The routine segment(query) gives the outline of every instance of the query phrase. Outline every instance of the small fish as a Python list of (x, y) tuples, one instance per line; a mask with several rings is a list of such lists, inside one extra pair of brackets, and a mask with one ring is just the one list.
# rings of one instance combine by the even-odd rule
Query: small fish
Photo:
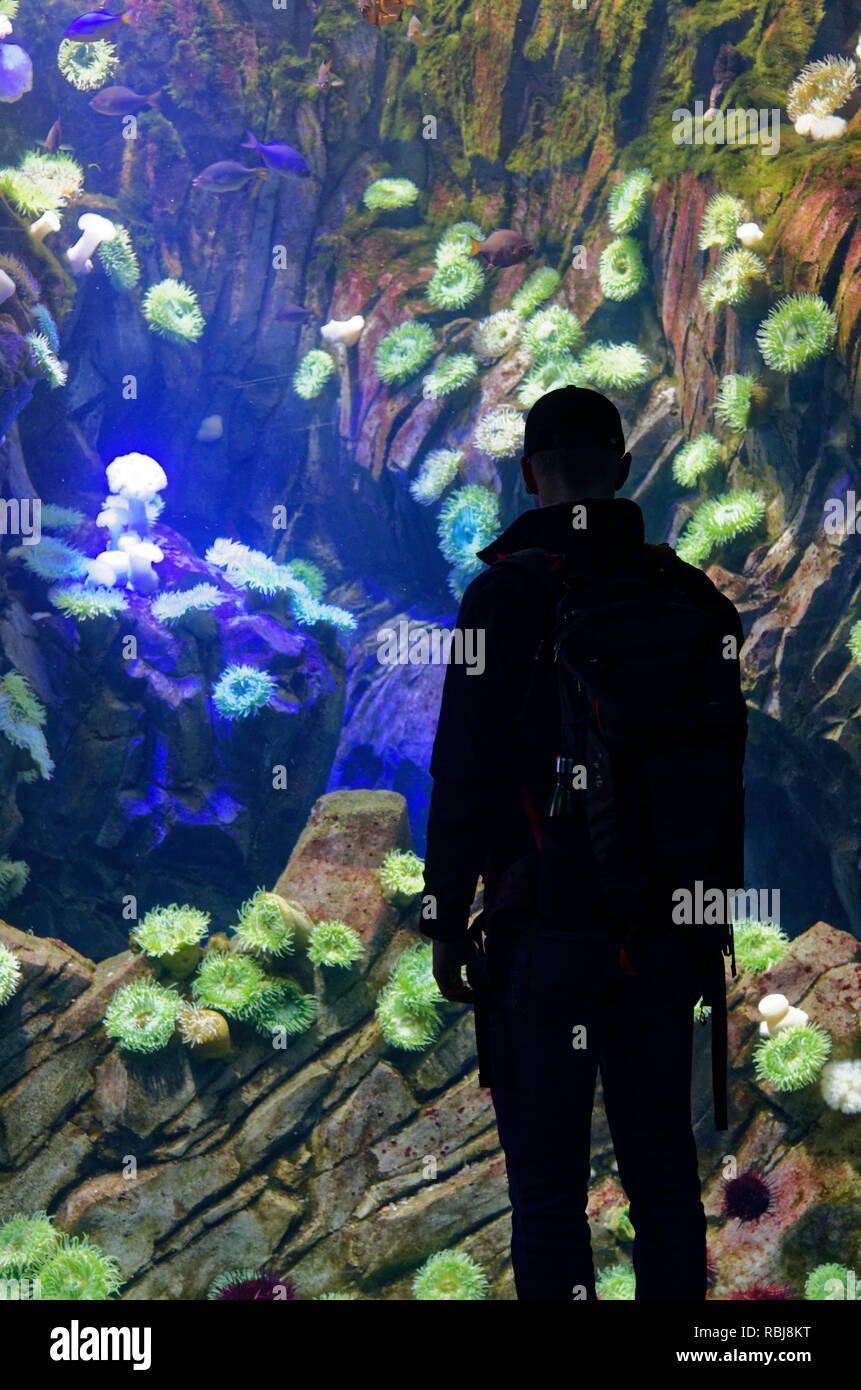
[(56, 153), (60, 146), (61, 140), (61, 120), (60, 113), (58, 110), (58, 116), (49, 131), (44, 142), (44, 148), (46, 152), (52, 154)]
[(236, 161), (229, 160), (216, 162), (206, 168), (192, 180), (192, 185), (214, 193), (226, 193), (244, 188), (251, 179), (265, 180), (268, 172), (265, 168), (250, 168)]
[(330, 73), (331, 65), (331, 59), (321, 63), (315, 85), (321, 92), (328, 92), (331, 88), (344, 85), (343, 80), (331, 77)]
[(132, 24), (131, 11), (114, 14), (104, 10), (99, 10), (86, 13), (77, 17), (67, 28), (64, 32), (63, 37), (80, 41), (85, 41), (93, 37), (102, 37), (111, 25), (118, 23)]
[(292, 173), (301, 178), (308, 178), (312, 171), (301, 154), (290, 146), (279, 142), (261, 143), (250, 130), (247, 141), (241, 144), (241, 148), (251, 149), (256, 151), (267, 167), (280, 174)]
[(523, 238), (521, 234), (510, 229), (497, 229), (481, 244), (471, 237), (472, 248), (470, 256), (483, 255), (490, 266), (505, 267), (521, 263), (534, 253), (535, 248)]
[(434, 31), (424, 28), (417, 16), (412, 16), (407, 27), (406, 36), (408, 39), (416, 43), (421, 43)]
[(358, 0), (358, 8), (361, 18), (371, 25), (379, 27), (396, 22), (400, 19), (405, 6), (416, 7), (417, 0)]
[(103, 88), (89, 102), (90, 107), (99, 114), (110, 116), (123, 116), (135, 114), (145, 108), (155, 106), (161, 94), (160, 89), (149, 95), (140, 94), (127, 87), (118, 85)]
[(286, 322), (305, 322), (310, 316), (319, 317), (317, 310), (291, 302), (288, 302), (275, 312), (273, 316), (277, 321)]

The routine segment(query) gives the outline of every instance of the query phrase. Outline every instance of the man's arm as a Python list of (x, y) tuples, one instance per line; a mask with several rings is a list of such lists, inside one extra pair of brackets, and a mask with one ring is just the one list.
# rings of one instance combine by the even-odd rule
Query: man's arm
[(495, 822), (512, 804), (517, 792), (515, 752), (516, 720), (524, 701), (534, 647), (539, 637), (536, 615), (537, 586), (512, 567), (503, 566), (483, 573), (467, 588), (456, 625), (464, 635), (464, 650), (480, 657), (473, 667), (452, 661), (447, 669), (430, 768), (434, 783), (430, 802), (425, 865), (425, 903), (430, 902), (435, 916), (422, 921), (422, 933), (435, 941), (434, 959), (454, 992), (445, 996), (467, 1001), (472, 997), (459, 975), (469, 949), (468, 920), (478, 878), (485, 866)]

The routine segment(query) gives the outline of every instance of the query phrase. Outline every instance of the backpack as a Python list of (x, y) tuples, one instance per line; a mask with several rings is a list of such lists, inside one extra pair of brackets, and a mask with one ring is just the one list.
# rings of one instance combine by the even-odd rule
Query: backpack
[[(610, 931), (619, 943), (625, 968), (636, 962), (638, 940), (670, 930), (694, 931), (704, 1002), (712, 1007), (712, 1059), (716, 1129), (726, 1129), (726, 992), (723, 956), (730, 956), (736, 974), (729, 899), (743, 887), (743, 852), (739, 831), (744, 792), (741, 777), (747, 712), (740, 686), (739, 658), (727, 644), (726, 604), (694, 596), (685, 568), (669, 546), (647, 546), (630, 568), (573, 573), (564, 558), (542, 550), (524, 550), (498, 559), (531, 572), (556, 601), (553, 625), (536, 650), (520, 723), (525, 747), (539, 707), (545, 714), (558, 698), (558, 754), (573, 759), (579, 785), (561, 817), (531, 804), (528, 786), (520, 789), (538, 850), (538, 907), (541, 920), (558, 925), (575, 912), (582, 924)], [(717, 887), (723, 895), (725, 923), (672, 928), (673, 908), (681, 891), (701, 908), (703, 891)]]

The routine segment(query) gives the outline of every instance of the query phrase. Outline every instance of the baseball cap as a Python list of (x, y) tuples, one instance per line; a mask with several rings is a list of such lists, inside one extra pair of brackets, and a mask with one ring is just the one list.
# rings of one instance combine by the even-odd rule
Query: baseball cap
[(575, 448), (586, 445), (607, 448), (621, 457), (625, 451), (624, 437), (620, 413), (611, 401), (596, 391), (571, 385), (545, 393), (533, 405), (526, 416), (523, 455), (528, 458), (540, 450)]

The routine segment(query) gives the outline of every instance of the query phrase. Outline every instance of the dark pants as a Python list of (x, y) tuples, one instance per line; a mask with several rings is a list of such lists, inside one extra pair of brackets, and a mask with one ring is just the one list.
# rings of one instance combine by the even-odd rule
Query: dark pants
[(704, 1300), (706, 1289), (705, 1220), (690, 1113), (693, 1006), (700, 993), (696, 963), (684, 938), (639, 943), (635, 960), (639, 973), (627, 976), (607, 935), (501, 930), (489, 927), (484, 954), (471, 974), (483, 1015), (479, 1047), (485, 1072), (489, 1071), (500, 1139), (506, 1159), (513, 1228), (511, 1254), (518, 1299), (552, 1301), (596, 1298), (586, 1203), (590, 1172), (590, 1131), (596, 1076), (600, 1069), (607, 1118), (636, 1236), (632, 1250), (638, 1300)]

